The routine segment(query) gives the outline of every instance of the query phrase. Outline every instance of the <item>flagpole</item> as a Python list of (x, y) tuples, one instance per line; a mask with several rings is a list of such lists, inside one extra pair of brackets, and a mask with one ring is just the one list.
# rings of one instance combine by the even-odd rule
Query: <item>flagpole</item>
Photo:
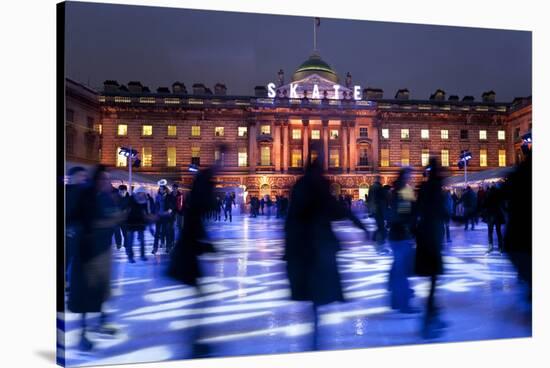
[(314, 19), (314, 23), (313, 21), (314, 27), (314, 51), (316, 51), (317, 50), (316, 45), (316, 30), (317, 26), (316, 23), (317, 21), (315, 17)]

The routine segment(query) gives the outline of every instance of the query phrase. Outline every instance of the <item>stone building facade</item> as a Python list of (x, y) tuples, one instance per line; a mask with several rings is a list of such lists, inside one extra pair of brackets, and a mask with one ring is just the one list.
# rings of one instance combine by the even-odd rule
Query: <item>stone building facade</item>
[[(324, 167), (336, 193), (352, 194), (354, 198), (362, 198), (377, 175), (381, 175), (383, 183), (390, 183), (402, 166), (409, 165), (415, 170), (414, 179), (418, 181), (430, 155), (436, 155), (448, 168), (449, 174), (458, 174), (457, 161), (461, 150), (468, 149), (474, 154), (468, 169), (474, 171), (512, 165), (516, 162), (517, 138), (531, 129), (531, 98), (517, 99), (512, 103), (496, 103), (493, 91), (485, 92), (479, 102), (469, 95), (460, 100), (455, 96), (446, 97), (444, 91), (438, 90), (427, 100), (410, 100), (408, 90), (401, 90), (391, 99), (384, 98), (382, 89), (363, 88), (360, 99), (353, 98), (351, 90), (351, 74), (347, 75), (339, 96), (323, 93), (339, 83), (338, 77), (318, 55), (312, 55), (293, 75), (292, 82), (286, 85), (280, 71), (274, 98), (268, 98), (265, 86), (256, 87), (254, 96), (229, 96), (224, 84), (217, 84), (213, 92), (201, 84), (195, 84), (189, 92), (183, 83), (175, 82), (171, 89), (160, 87), (154, 93), (137, 81), (121, 85), (114, 81), (106, 81), (103, 90), (92, 93), (91, 111), (95, 111), (99, 124), (94, 131), (101, 132), (100, 162), (113, 167), (126, 167), (125, 159), (117, 153), (120, 147), (131, 147), (139, 151), (141, 166), (136, 172), (158, 176), (187, 185), (191, 183), (194, 174), (188, 170), (191, 164), (201, 167), (211, 165), (217, 160), (221, 161), (222, 169), (217, 179), (220, 187), (239, 187), (251, 194), (287, 194), (302, 171), (308, 157), (317, 154), (312, 147), (321, 146), (325, 151)], [(299, 98), (288, 98), (293, 83), (299, 83)], [(321, 98), (311, 98), (311, 87), (320, 88)], [(222, 143), (229, 148), (223, 156), (218, 149)]]

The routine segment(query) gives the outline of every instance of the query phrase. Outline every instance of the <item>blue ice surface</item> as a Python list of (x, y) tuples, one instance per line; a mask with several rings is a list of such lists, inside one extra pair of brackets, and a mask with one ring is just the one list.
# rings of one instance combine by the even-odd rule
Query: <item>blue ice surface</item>
[[(112, 298), (105, 305), (120, 333), (111, 337), (92, 332), (88, 335), (95, 345), (91, 352), (80, 352), (77, 347), (80, 335), (79, 315), (68, 312), (57, 317), (65, 320), (65, 361), (67, 366), (78, 366), (162, 361), (190, 358), (192, 341), (200, 326), (199, 342), (209, 345), (211, 355), (216, 357), (310, 351), (312, 324), (310, 304), (290, 301), (284, 263), (281, 259), (283, 250), (283, 221), (272, 217), (252, 218), (236, 215), (231, 222), (208, 222), (209, 235), (219, 252), (202, 256), (200, 261), (206, 276), (200, 281), (204, 293), (199, 299), (194, 289), (166, 277), (164, 273), (168, 258), (163, 248), (154, 256), (150, 254), (153, 239), (147, 231), (147, 260), (129, 264), (124, 251), (113, 246)], [(531, 337), (531, 320), (529, 306), (524, 302), (526, 290), (506, 257), (498, 254), (484, 255), (487, 248), (487, 227), (480, 223), (476, 230), (464, 231), (462, 226), (451, 226), (453, 242), (447, 244), (444, 252), (445, 274), (439, 281), (436, 297), (444, 320), (450, 324), (441, 337), (424, 341), (420, 334), (422, 314), (401, 314), (388, 308), (387, 274), (392, 262), (391, 255), (378, 256), (363, 233), (348, 222), (340, 222), (333, 225), (343, 245), (338, 260), (347, 302), (328, 305), (320, 308), (320, 350), (328, 350), (525, 337)], [(414, 305), (423, 309), (428, 291), (428, 279), (412, 276), (411, 282), (415, 292)], [(97, 315), (90, 315), (88, 324), (97, 324)], [(135, 240), (135, 254), (140, 254)]]

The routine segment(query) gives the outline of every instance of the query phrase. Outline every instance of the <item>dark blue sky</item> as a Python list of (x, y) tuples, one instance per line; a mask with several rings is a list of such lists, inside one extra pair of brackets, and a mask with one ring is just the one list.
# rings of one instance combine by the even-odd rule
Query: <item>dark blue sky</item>
[[(287, 82), (296, 68), (311, 54), (313, 47), (313, 18), (136, 6), (129, 6), (72, 2), (67, 4), (66, 43), (66, 69), (68, 77), (99, 89), (105, 79), (114, 79), (125, 84), (131, 80), (139, 80), (153, 90), (160, 86), (170, 87), (175, 80), (183, 81), (189, 90), (193, 83), (202, 82), (212, 89), (216, 82), (226, 83), (229, 95), (253, 95), (254, 87), (276, 80), (278, 69), (283, 68)], [(478, 100), (483, 92), (491, 89), (496, 92), (498, 101), (511, 101), (514, 97), (531, 95), (532, 32), (331, 19), (322, 18), (318, 36), (318, 48), (323, 59), (335, 69), (343, 83), (346, 72), (351, 72), (355, 85), (383, 88), (385, 98), (392, 98), (398, 88), (408, 88), (415, 99), (425, 99), (438, 88), (445, 90), (447, 94), (472, 95)]]

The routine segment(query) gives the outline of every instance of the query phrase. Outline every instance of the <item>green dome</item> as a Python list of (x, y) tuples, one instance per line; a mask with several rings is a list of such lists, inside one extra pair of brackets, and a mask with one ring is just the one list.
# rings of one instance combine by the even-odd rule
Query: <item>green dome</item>
[(312, 74), (317, 74), (335, 83), (338, 83), (338, 77), (334, 70), (330, 66), (330, 65), (323, 60), (321, 58), (318, 54), (314, 53), (304, 62), (302, 63), (294, 73), (292, 79), (294, 81), (300, 80)]

